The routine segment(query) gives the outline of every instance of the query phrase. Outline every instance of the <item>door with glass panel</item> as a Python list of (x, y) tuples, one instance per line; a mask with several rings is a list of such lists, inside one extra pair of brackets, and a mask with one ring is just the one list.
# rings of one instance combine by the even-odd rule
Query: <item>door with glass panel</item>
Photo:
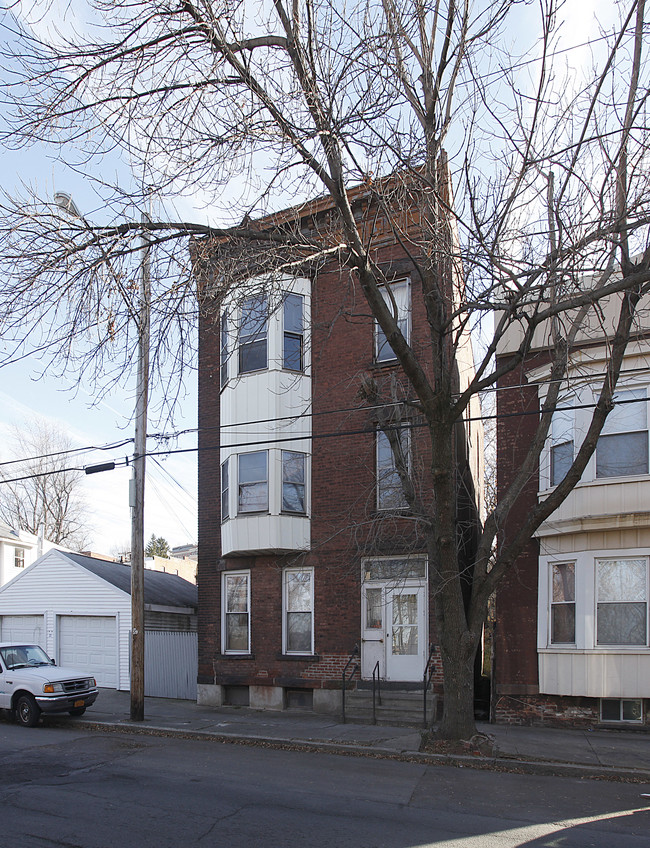
[(426, 562), (422, 559), (413, 561), (395, 560), (383, 560), (373, 561), (364, 565), (366, 581), (362, 585), (362, 624), (361, 669), (363, 678), (370, 678), (378, 662), (380, 678), (389, 680), (409, 682), (421, 680), (425, 665), (428, 639), (427, 624), (427, 597)]

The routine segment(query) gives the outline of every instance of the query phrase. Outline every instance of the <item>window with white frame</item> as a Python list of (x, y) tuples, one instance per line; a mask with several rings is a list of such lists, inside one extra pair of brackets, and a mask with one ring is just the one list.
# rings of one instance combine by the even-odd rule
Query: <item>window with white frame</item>
[(14, 550), (14, 567), (19, 568), (25, 568), (25, 549), (17, 547)]
[(305, 480), (306, 468), (306, 455), (300, 452), (288, 451), (282, 451), (282, 512), (306, 514), (306, 502), (305, 498), (306, 492)]
[[(395, 455), (387, 434), (382, 430), (378, 430), (376, 437), (377, 493), (377, 507), (381, 510), (395, 510), (404, 509), (408, 507), (399, 473)], [(410, 431), (406, 430), (397, 431), (399, 464), (405, 469), (409, 469)]]
[(239, 374), (262, 370), (267, 368), (268, 301), (266, 295), (258, 295), (244, 300), (241, 306), (239, 329)]
[[(410, 342), (410, 314), (411, 310), (410, 297), (410, 280), (402, 280), (382, 289), (382, 294), (386, 303), (396, 319), (399, 328), (406, 341)], [(395, 354), (379, 324), (375, 320), (375, 361), (380, 362), (395, 360)]]
[(223, 389), (228, 380), (228, 359), (229, 355), (228, 332), (228, 313), (225, 309), (221, 315), (220, 338), (220, 384)]
[(601, 699), (600, 703), (601, 711), (600, 717), (602, 722), (627, 722), (642, 723), (643, 719), (642, 703), (642, 699)]
[(314, 618), (313, 614), (314, 600), (313, 569), (285, 569), (283, 576), (284, 585), (283, 600), (284, 624), (283, 628), (284, 644), (283, 649), (285, 654), (312, 654), (314, 650), (313, 642), (314, 638)]
[(550, 633), (552, 644), (575, 644), (575, 562), (551, 563), (551, 610)]
[(286, 292), (283, 297), (283, 368), (300, 372), (304, 370), (304, 296)]
[(647, 561), (645, 557), (637, 558), (601, 559), (596, 560), (596, 645), (627, 646), (647, 646)]
[(268, 510), (268, 451), (258, 451), (239, 454), (238, 459), (238, 513), (264, 512)]
[(229, 518), (229, 457), (221, 464), (221, 520), (224, 521)]
[(246, 571), (239, 572), (224, 572), (222, 579), (222, 653), (250, 653), (250, 572)]
[(563, 408), (566, 401), (560, 401), (559, 408), (553, 413), (550, 436), (551, 441), (550, 456), (550, 485), (555, 486), (562, 482), (569, 470), (574, 460), (574, 418), (575, 414), (573, 409)]
[(596, 478), (620, 476), (630, 476), (648, 473), (648, 448), (647, 405), (646, 390), (641, 389), (620, 391), (613, 397), (616, 405), (609, 414), (597, 443), (596, 454)]

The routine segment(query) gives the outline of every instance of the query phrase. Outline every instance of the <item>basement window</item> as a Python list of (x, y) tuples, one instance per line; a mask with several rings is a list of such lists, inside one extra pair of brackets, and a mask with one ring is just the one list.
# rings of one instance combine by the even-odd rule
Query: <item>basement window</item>
[(601, 699), (600, 703), (601, 721), (609, 723), (615, 722), (622, 723), (643, 723), (642, 699)]

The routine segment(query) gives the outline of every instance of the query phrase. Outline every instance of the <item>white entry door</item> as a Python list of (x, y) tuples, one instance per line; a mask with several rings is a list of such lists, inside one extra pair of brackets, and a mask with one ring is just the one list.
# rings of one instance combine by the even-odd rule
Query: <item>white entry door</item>
[(378, 666), (380, 678), (393, 681), (413, 682), (421, 680), (424, 672), (428, 639), (427, 624), (427, 581), (410, 581), (388, 581), (365, 584), (363, 588), (362, 670), (362, 678), (367, 679), (372, 678), (373, 670)]
[(426, 631), (426, 599), (425, 586), (402, 586), (386, 589), (386, 679), (396, 681), (415, 681), (422, 679), (426, 657), (427, 636)]

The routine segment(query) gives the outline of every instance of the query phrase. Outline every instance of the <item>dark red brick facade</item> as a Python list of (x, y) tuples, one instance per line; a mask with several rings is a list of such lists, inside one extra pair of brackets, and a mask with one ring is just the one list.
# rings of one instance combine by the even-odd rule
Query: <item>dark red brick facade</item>
[[(219, 354), (218, 315), (206, 314), (201, 323), (199, 357), (199, 683), (226, 686), (273, 686), (288, 689), (340, 688), (341, 674), (354, 646), (361, 643), (361, 557), (427, 552), (413, 521), (398, 516), (387, 520), (377, 514), (375, 496), (375, 442), (373, 417), (360, 400), (360, 374), (367, 373), (380, 383), (393, 379), (401, 383), (396, 366), (374, 363), (374, 324), (362, 293), (350, 272), (333, 265), (320, 270), (312, 280), (311, 368), (313, 405), (311, 475), (311, 550), (304, 554), (221, 558), (220, 537), (219, 418)], [(282, 568), (299, 564), (314, 567), (314, 657), (282, 655)], [(221, 571), (251, 569), (251, 654), (243, 657), (221, 655)], [(410, 273), (412, 289), (412, 342), (425, 359), (428, 335), (416, 274), (402, 249), (387, 235), (380, 239), (374, 257), (389, 279), (399, 279)], [(427, 463), (426, 438), (415, 428), (412, 439), (414, 463)], [(433, 604), (429, 603), (429, 642), (436, 643)], [(434, 680), (439, 692), (441, 679), (439, 662)], [(409, 390), (401, 386), (397, 393), (407, 394)], [(470, 503), (465, 510), (473, 515)]]

